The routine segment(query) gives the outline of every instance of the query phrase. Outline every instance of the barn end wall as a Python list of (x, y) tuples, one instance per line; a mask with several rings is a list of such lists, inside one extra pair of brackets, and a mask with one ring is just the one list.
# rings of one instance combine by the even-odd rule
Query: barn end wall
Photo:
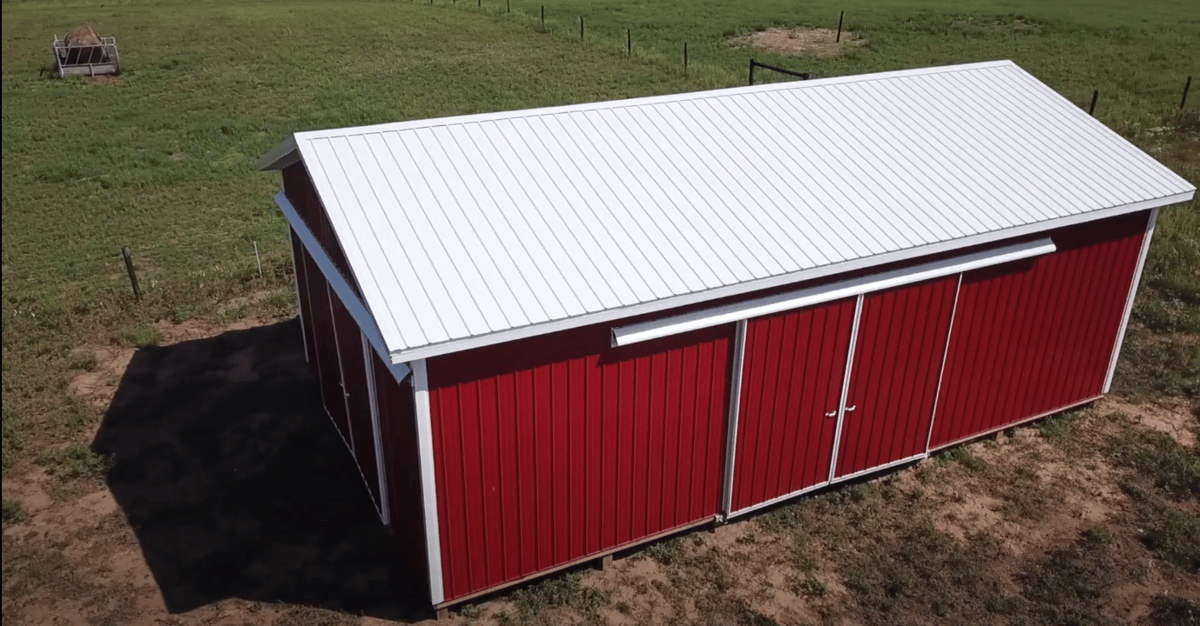
[(303, 160), (285, 168), (282, 172), (284, 193), (295, 208), (306, 225), (320, 243), (326, 255), (361, 300), (362, 296), (354, 275), (350, 270), (344, 251), (334, 231)]
[(407, 570), (420, 589), (420, 597), (428, 597), (429, 576), (419, 460), (420, 453), (417, 434), (412, 375), (397, 382), (388, 365), (372, 352), (372, 363), (382, 434), (385, 479), (387, 484), (390, 527), (398, 542)]
[[(428, 359), (445, 600), (450, 603), (533, 576), (719, 514), (734, 324), (619, 348), (610, 347), (611, 327), (814, 285), (808, 283)], [(1100, 396), (1149, 217), (1148, 211), (1049, 232), (1059, 249), (1051, 255), (964, 274), (948, 338), (921, 353), (939, 362), (921, 370), (940, 378), (929, 446), (936, 448)], [(895, 263), (853, 276), (896, 268)], [(851, 277), (848, 273), (821, 282), (835, 282)]]
[[(427, 590), (428, 578), (415, 427), (415, 412), (410, 378), (397, 382), (390, 365), (384, 363), (373, 349), (364, 349), (361, 330), (329, 285), (320, 268), (293, 231), (292, 240), (300, 312), (306, 352), (321, 393), (323, 407), (346, 445), (364, 480), (367, 493), (377, 508), (387, 504), (391, 529), (413, 584)], [(370, 387), (373, 382), (382, 446), (376, 449), (371, 411)], [(381, 452), (383, 463), (377, 463)]]

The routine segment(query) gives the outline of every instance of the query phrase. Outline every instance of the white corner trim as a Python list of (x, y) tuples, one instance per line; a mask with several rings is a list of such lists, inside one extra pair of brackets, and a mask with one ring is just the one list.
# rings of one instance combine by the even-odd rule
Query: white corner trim
[(437, 491), (435, 475), (436, 468), (435, 463), (426, 361), (422, 359), (410, 363), (413, 376), (412, 385), (413, 389), (419, 454), (420, 473), (430, 590), (432, 604), (437, 605), (445, 600), (442, 569), (439, 519), (437, 501)]
[(1029, 242), (1011, 245), (900, 269), (752, 300), (616, 328), (612, 332), (612, 346), (623, 346), (745, 319), (758, 317), (891, 288), (964, 272), (970, 270), (1052, 253), (1057, 248), (1051, 239), (1045, 238)]
[(838, 459), (848, 393), (854, 367), (854, 360), (864, 300), (864, 296), (860, 293), (856, 299), (855, 308), (844, 372), (843, 383), (837, 410), (837, 420), (828, 476), (828, 483), (835, 480)]
[(1137, 292), (1144, 269), (1159, 210), (1155, 208), (1151, 212), (1148, 220), (1140, 253), (1133, 278), (1130, 287), (1124, 311), (1102, 390), (1103, 395), (1109, 393), (1113, 379)]
[(360, 332), (362, 341), (363, 353), (368, 392), (375, 456), (379, 494), (379, 508), (382, 523), (386, 526), (391, 524), (390, 513), (390, 502), (386, 470), (387, 466), (385, 460), (376, 381), (373, 354), (365, 334)]
[[(275, 201), (304, 246), (310, 256), (318, 266), (332, 291), (337, 295), (366, 336), (372, 347), (384, 362), (390, 363), (394, 362), (384, 344), (383, 339), (374, 318), (333, 264), (315, 237), (301, 218), (282, 190), (281, 191), (275, 195)], [(404, 377), (397, 377), (398, 382)]]
[(743, 373), (747, 325), (747, 320), (739, 320), (736, 326), (731, 375), (729, 411), (728, 409), (725, 459), (721, 506), (722, 517), (728, 517), (731, 511), (735, 469), (738, 422), (740, 411), (740, 401)]

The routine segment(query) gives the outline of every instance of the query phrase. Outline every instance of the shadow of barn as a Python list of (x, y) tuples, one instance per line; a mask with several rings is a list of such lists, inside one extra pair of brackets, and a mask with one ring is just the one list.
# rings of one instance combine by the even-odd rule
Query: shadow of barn
[(134, 530), (170, 613), (184, 612), (227, 598), (300, 604), (393, 619), (424, 618), (428, 612), (427, 591), (408, 577), (390, 532), (382, 525), (353, 460), (323, 410), (315, 380), (305, 360), (299, 322), (292, 320), (247, 330), (227, 332), (216, 337), (139, 350), (130, 362), (93, 444), (93, 450), (114, 459), (107, 483)]

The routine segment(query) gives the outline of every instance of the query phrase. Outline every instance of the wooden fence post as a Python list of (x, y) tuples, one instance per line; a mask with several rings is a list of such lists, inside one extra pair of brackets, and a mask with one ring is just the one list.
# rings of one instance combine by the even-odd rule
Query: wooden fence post
[(128, 247), (122, 247), (122, 254), (124, 261), (131, 283), (132, 288), (135, 296), (135, 299), (140, 300), (142, 294), (141, 293), (139, 285), (132, 260), (130, 251)]

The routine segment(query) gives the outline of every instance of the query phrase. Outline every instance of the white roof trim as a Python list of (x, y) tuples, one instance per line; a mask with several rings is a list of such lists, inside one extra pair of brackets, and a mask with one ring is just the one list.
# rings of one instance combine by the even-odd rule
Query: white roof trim
[(403, 380), (411, 370), (403, 361), (397, 361), (389, 355), (374, 318), (333, 264), (316, 238), (307, 227), (284, 193), (280, 190), (275, 197), (275, 201), (309, 254), (317, 264), (330, 286), (353, 317), (371, 346), (384, 362), (390, 364), (392, 373), (398, 382)]
[(1049, 237), (1037, 240), (969, 254), (891, 271), (818, 286), (791, 292), (616, 328), (612, 332), (612, 347), (618, 347), (685, 333), (714, 326), (768, 315), (920, 282), (982, 268), (1053, 253), (1057, 247)]

